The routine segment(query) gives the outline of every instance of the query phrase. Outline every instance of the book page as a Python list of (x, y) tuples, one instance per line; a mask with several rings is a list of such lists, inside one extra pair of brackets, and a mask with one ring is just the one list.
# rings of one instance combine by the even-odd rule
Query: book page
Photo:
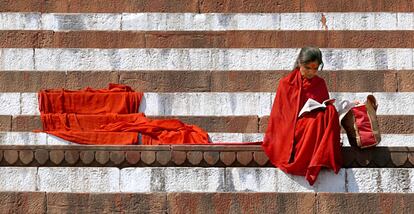
[(332, 104), (335, 102), (335, 99), (328, 99), (326, 100), (322, 103), (320, 103), (313, 99), (309, 98), (304, 105), (299, 113), (298, 117), (301, 117), (304, 113), (313, 111), (313, 110), (321, 108), (326, 108), (327, 105)]

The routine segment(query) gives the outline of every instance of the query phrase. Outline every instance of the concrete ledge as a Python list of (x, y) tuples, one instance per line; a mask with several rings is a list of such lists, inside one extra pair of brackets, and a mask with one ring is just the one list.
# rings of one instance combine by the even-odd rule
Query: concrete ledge
[[(0, 166), (25, 167), (57, 166), (64, 167), (114, 167), (118, 168), (133, 167), (273, 167), (264, 153), (260, 145), (217, 145), (211, 144), (209, 145), (173, 145), (151, 146), (136, 145), (130, 146), (95, 146), (73, 145), (45, 145), (41, 146), (31, 145), (0, 145)], [(414, 148), (410, 147), (377, 147), (370, 149), (362, 150), (351, 147), (343, 147), (342, 152), (344, 160), (343, 168), (414, 168)]]
[[(413, 2), (405, 0), (395, 0), (391, 2), (384, 0), (368, 0), (360, 2), (352, 1), (348, 2), (344, 2), (340, 0), (330, 0), (316, 1), (303, 1), (297, 0), (285, 1), (275, 4), (274, 0), (263, 0), (259, 2), (245, 2), (244, 0), (222, 1), (210, 1), (192, 0), (182, 1), (158, 0), (154, 2), (150, 0), (136, 1), (89, 0), (91, 1), (76, 0), (66, 1), (57, 1), (35, 0), (30, 1), (24, 0), (7, 0), (4, 4), (0, 5), (0, 10), (10, 12), (30, 12), (53, 13), (138, 13), (159, 12), (168, 13), (217, 13), (288, 13), (311, 12), (412, 12)], [(389, 23), (380, 23), (384, 25)]]
[(73, 192), (78, 193), (83, 192), (106, 193), (133, 192), (137, 193), (154, 192), (315, 192), (337, 192), (374, 193), (388, 192), (393, 193), (414, 193), (414, 169), (394, 168), (385, 168), (377, 169), (373, 168), (343, 169), (337, 174), (327, 170), (322, 170), (314, 186), (310, 186), (303, 176), (295, 176), (287, 174), (276, 168), (242, 168), (232, 167), (226, 168), (206, 167), (156, 167), (128, 168), (120, 169), (112, 167), (32, 167), (0, 167), (0, 191), (19, 191), (64, 192)]
[[(403, 21), (402, 28), (391, 30), (380, 28), (370, 30), (366, 28), (357, 31), (351, 30), (336, 30), (331, 28), (329, 31), (310, 29), (305, 33), (299, 30), (277, 29), (265, 26), (254, 29), (261, 20), (260, 19), (252, 20), (252, 26), (230, 29), (217, 29), (220, 31), (211, 31), (202, 24), (197, 24), (186, 29), (181, 28), (167, 29), (169, 31), (161, 31), (143, 26), (136, 29), (109, 29), (106, 22), (89, 29), (75, 29), (84, 23), (72, 23), (73, 29), (68, 24), (62, 28), (51, 26), (46, 28), (50, 30), (23, 30), (24, 22), (10, 29), (0, 26), (1, 33), (0, 38), (0, 48), (125, 48), (288, 48), (301, 47), (306, 44), (311, 44), (323, 48), (413, 48), (412, 38), (414, 35), (412, 22), (413, 14), (403, 14), (399, 18), (407, 17), (411, 18)], [(82, 15), (71, 16), (69, 21), (82, 19)], [(118, 18), (114, 16), (108, 16), (108, 22)], [(130, 20), (136, 24), (140, 20)], [(0, 22), (5, 22), (1, 18), (0, 12)], [(196, 30), (193, 27), (203, 27)], [(51, 25), (61, 24), (56, 22)], [(59, 20), (64, 22), (66, 18)], [(225, 19), (230, 17), (224, 15)], [(159, 26), (160, 23), (153, 23)], [(85, 24), (90, 26), (89, 22)], [(343, 16), (353, 18), (351, 16)]]
[(225, 170), (222, 168), (198, 168), (200, 167), (192, 168), (185, 167), (169, 168), (162, 168), (159, 167), (155, 168), (127, 168), (120, 170), (121, 176), (120, 184), (122, 192), (221, 192), (225, 191)]
[[(290, 70), (278, 70), (264, 71), (256, 70), (234, 71), (210, 70), (200, 71), (189, 71), (183, 70), (179, 71), (151, 70), (132, 71), (126, 70), (121, 71), (7, 71), (0, 72), (0, 92), (15, 93), (28, 93), (37, 92), (42, 89), (49, 88), (63, 88), (71, 90), (75, 90), (86, 87), (99, 88), (105, 88), (109, 82), (124, 84), (131, 86), (136, 91), (159, 93), (186, 92), (275, 92), (278, 84), (279, 80), (290, 72)], [(401, 71), (395, 70), (388, 69), (384, 70), (366, 71), (368, 70), (337, 70), (339, 71), (326, 70), (318, 71), (318, 75), (324, 78), (330, 92), (410, 92), (414, 91), (413, 77), (414, 70), (405, 70)], [(402, 34), (397, 32), (398, 38), (402, 38)], [(13, 36), (13, 42), (19, 43)], [(312, 37), (306, 34), (300, 34), (308, 37)], [(372, 40), (377, 41), (388, 42), (383, 40)], [(78, 39), (75, 44), (79, 44)], [(63, 79), (67, 81), (60, 81)], [(414, 31), (412, 33), (414, 37)]]
[(182, 193), (171, 193), (167, 195), (167, 202), (170, 213), (252, 213), (315, 213), (317, 204), (315, 194), (309, 193), (296, 193), (292, 194), (276, 193), (278, 194), (270, 193), (204, 193), (200, 194)]
[(316, 195), (317, 207), (317, 213), (414, 213), (414, 203), (411, 202), (414, 201), (414, 194), (397, 194), (383, 193), (377, 194), (363, 193), (365, 194), (357, 193), (319, 193)]
[[(23, 145), (29, 146), (76, 145), (80, 145), (46, 133), (35, 133), (27, 131), (0, 131), (0, 145), (16, 146)], [(394, 130), (398, 129), (402, 132), (407, 132), (412, 130), (403, 130), (406, 126), (413, 130), (413, 134), (387, 134), (381, 131), (381, 142), (377, 145), (380, 147), (410, 147), (414, 146), (414, 128), (412, 126), (404, 122), (411, 120), (414, 127), (414, 116), (410, 117), (396, 117), (394, 121), (399, 121), (398, 125), (392, 123), (387, 126)], [(208, 132), (209, 138), (213, 144), (225, 144), (253, 142), (259, 142), (264, 140), (264, 133), (225, 132)], [(217, 120), (212, 120), (212, 125), (205, 128), (218, 129), (226, 125), (233, 130), (220, 130), (223, 131), (232, 131), (236, 128), (232, 125), (240, 124), (240, 129), (244, 128), (242, 123), (241, 125), (239, 121), (230, 119), (226, 121), (222, 121), (221, 125)], [(18, 126), (23, 126), (23, 128), (33, 130), (42, 129), (41, 124), (32, 125), (28, 122), (23, 120)], [(350, 147), (349, 141), (346, 133), (341, 133), (341, 141), (344, 147)], [(207, 119), (204, 124), (208, 125), (209, 119)], [(0, 115), (0, 127), (2, 124), (2, 119)], [(256, 125), (257, 130), (257, 122), (247, 126)], [(7, 126), (7, 120), (6, 118), (4, 125)], [(260, 120), (259, 125), (263, 124)], [(231, 124), (225, 123), (231, 121)], [(189, 122), (191, 124), (198, 125), (193, 123)], [(143, 144), (140, 141), (139, 144)]]
[[(157, 117), (172, 116), (176, 117), (191, 116), (208, 116), (212, 117), (245, 116), (266, 117), (270, 115), (272, 106), (276, 93), (268, 92), (183, 92), (161, 93), (146, 92), (140, 104), (140, 111), (151, 117)], [(357, 100), (364, 101), (368, 95), (373, 94), (381, 105), (376, 114), (382, 116), (389, 116), (394, 115), (407, 116), (414, 115), (414, 92), (347, 92), (331, 92), (329, 97), (337, 99), (336, 105), (343, 100)], [(0, 115), (25, 116), (33, 116), (40, 115), (38, 103), (37, 93), (4, 93), (0, 93)], [(399, 102), (399, 106), (394, 104)], [(405, 77), (408, 79), (413, 77)], [(405, 84), (411, 84), (410, 82)]]
[(0, 213), (7, 213), (77, 213), (81, 212), (94, 213), (215, 213), (338, 213), (414, 213), (414, 194), (366, 193), (251, 193), (118, 193), (112, 194), (79, 193), (11, 192), (0, 192)]
[(37, 168), (33, 167), (20, 168), (12, 167), (0, 167), (1, 172), (0, 179), (0, 191), (36, 191), (37, 189)]
[[(321, 14), (320, 11), (313, 13), (268, 13), (252, 14), (252, 12), (246, 13), (234, 13), (228, 14), (224, 13), (167, 13), (164, 11), (160, 13), (79, 13), (75, 14), (61, 13), (0, 13), (0, 20), (3, 24), (0, 26), (0, 30), (39, 30), (62, 31), (72, 31), (81, 30), (90, 31), (94, 30), (101, 31), (216, 31), (250, 30), (255, 31), (261, 30), (265, 31), (276, 30), (301, 31), (324, 30), (344, 31), (348, 30), (351, 31), (364, 30), (368, 31), (381, 30), (385, 31), (400, 30), (412, 30), (414, 27), (412, 23), (413, 17), (411, 13), (368, 12), (364, 13), (349, 12), (347, 13), (331, 13), (329, 12)], [(321, 19), (325, 19), (325, 23), (321, 23)], [(348, 3), (343, 9), (349, 7)], [(67, 7), (72, 7), (72, 3)], [(244, 2), (239, 3), (243, 6)], [(82, 9), (85, 3), (82, 3)], [(231, 7), (233, 8), (237, 3)]]
[(119, 170), (115, 168), (75, 168), (55, 167), (57, 168), (39, 167), (37, 175), (37, 188), (39, 191), (52, 192), (119, 192), (119, 181), (120, 179)]
[(0, 213), (47, 213), (46, 198), (46, 194), (43, 192), (0, 192)]
[[(299, 50), (298, 48), (227, 48), (157, 48), (107, 49), (79, 48), (2, 48), (1, 55), (0, 68), (5, 71), (11, 71), (15, 70), (24, 71), (112, 71), (130, 70), (132, 71), (145, 70), (190, 70), (194, 71), (213, 70), (239, 71), (248, 70), (272, 70), (276, 68), (282, 70), (288, 70), (292, 69), (291, 60), (295, 58)], [(413, 48), (334, 48), (336, 49), (322, 48), (324, 65), (325, 70), (382, 70), (386, 69), (397, 70), (413, 70)]]

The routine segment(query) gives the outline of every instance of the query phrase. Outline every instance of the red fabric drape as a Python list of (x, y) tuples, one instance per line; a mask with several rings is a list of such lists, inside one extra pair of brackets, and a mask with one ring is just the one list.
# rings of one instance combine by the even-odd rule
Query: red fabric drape
[(330, 97), (324, 80), (317, 76), (309, 80), (301, 76), (299, 69), (296, 69), (280, 81), (274, 101), (267, 129), (262, 147), (273, 165), (288, 173), (305, 176), (309, 183), (313, 185), (322, 167), (332, 168), (337, 174), (342, 163), (340, 140), (340, 129), (338, 115), (335, 109), (332, 105), (328, 106), (325, 110), (318, 110), (307, 114), (300, 118), (297, 117), (298, 113), (309, 97), (321, 103)]
[(138, 132), (142, 134), (142, 138), (143, 144), (149, 145), (168, 144), (205, 144), (209, 143), (208, 134), (202, 129), (197, 126), (193, 125), (188, 125), (176, 119), (168, 119), (152, 120), (142, 117), (137, 120), (133, 121), (121, 121), (102, 126), (103, 130), (111, 132)]
[(78, 90), (74, 91), (62, 89), (57, 89), (43, 90), (38, 93), (39, 105), (39, 109), (41, 113), (75, 113), (79, 115), (82, 114), (99, 114), (114, 113), (121, 114), (138, 113), (139, 109), (139, 106), (143, 96), (143, 92), (135, 92), (128, 86), (117, 84), (109, 84), (109, 89), (97, 89), (87, 88), (83, 90)]
[(108, 89), (99, 89), (97, 90), (89, 88), (77, 91), (71, 91), (62, 89), (58, 90), (43, 90), (39, 92), (39, 108), (44, 132), (51, 134), (69, 141), (84, 144), (106, 144), (117, 145), (138, 144), (138, 133), (142, 134), (142, 142), (144, 145), (171, 144), (205, 144), (209, 143), (207, 133), (199, 127), (192, 125), (187, 125), (176, 119), (158, 120), (153, 120), (148, 118), (142, 113), (138, 113), (141, 100), (144, 94), (140, 92), (135, 92), (128, 86), (116, 84), (110, 84)]

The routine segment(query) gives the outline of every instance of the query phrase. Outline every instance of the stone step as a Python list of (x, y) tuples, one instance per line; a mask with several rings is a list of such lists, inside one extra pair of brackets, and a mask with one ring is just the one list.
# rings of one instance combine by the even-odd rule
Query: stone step
[[(41, 146), (31, 145), (22, 145), (18, 146), (4, 145), (0, 145), (0, 166), (7, 167), (56, 167), (114, 167), (118, 168), (133, 167), (254, 167), (272, 167), (260, 145), (171, 145), (149, 146), (138, 145), (126, 146), (102, 146), (68, 145), (45, 145)], [(343, 147), (342, 152), (344, 160), (343, 168), (414, 168), (414, 147), (377, 147), (370, 149), (361, 150), (353, 147)]]
[[(152, 119), (169, 119), (173, 118), (178, 119), (184, 123), (196, 125), (210, 133), (241, 133), (250, 135), (259, 134), (257, 133), (263, 134), (267, 128), (269, 116), (260, 117), (256, 115), (230, 116), (195, 116), (197, 115), (188, 116), (172, 115), (168, 116), (164, 115), (165, 116), (147, 116)], [(0, 115), (0, 132), (31, 132), (35, 130), (43, 130), (40, 115), (19, 115), (15, 116), (9, 115)], [(381, 134), (408, 135), (414, 134), (414, 115), (378, 115), (378, 122)]]
[[(236, 92), (232, 93), (222, 92), (196, 92), (154, 93), (147, 92), (144, 96), (140, 104), (140, 111), (149, 116), (246, 116), (250, 115), (266, 116), (270, 114), (272, 106), (276, 93), (266, 92)], [(341, 93), (337, 92), (331, 92), (329, 97), (337, 99), (335, 103), (338, 106), (340, 101), (345, 100), (355, 101), (353, 100), (365, 101), (368, 95), (374, 95), (379, 105), (377, 115), (414, 115), (414, 92), (377, 92), (373, 93), (367, 92), (356, 93), (348, 92)], [(39, 115), (38, 97), (38, 93), (0, 93), (0, 115)]]
[[(44, 133), (24, 132), (0, 132), (0, 145), (40, 145), (78, 145), (80, 144), (73, 143), (52, 135)], [(228, 133), (212, 132), (208, 132), (210, 139), (213, 144), (225, 144), (240, 143), (259, 142), (263, 141), (264, 137), (264, 133), (238, 133), (232, 132)], [(414, 147), (414, 134), (381, 134), (381, 142), (376, 146), (385, 147)], [(341, 141), (344, 147), (349, 147), (350, 145), (346, 134), (342, 132), (341, 137)], [(41, 129), (41, 125), (40, 127), (34, 128), (33, 127), (29, 130)]]
[(310, 186), (303, 176), (296, 176), (288, 174), (274, 167), (129, 167), (120, 169), (116, 167), (0, 167), (0, 191), (29, 191), (52, 192), (100, 192), (105, 193), (114, 192), (349, 192), (364, 193), (368, 192), (375, 193), (385, 192), (404, 193), (414, 193), (414, 168), (349, 168), (341, 169), (337, 175), (329, 170), (322, 170), (313, 186)]
[[(0, 22), (5, 23), (0, 26), (0, 30), (39, 30), (62, 31), (77, 31), (75, 30), (96, 31), (232, 31), (236, 30), (267, 31), (277, 30), (288, 31), (320, 31), (329, 29), (331, 31), (374, 31), (413, 30), (414, 26), (412, 23), (413, 18), (412, 13), (371, 12), (325, 13), (262, 13), (258, 14), (246, 13), (233, 13), (229, 14), (215, 13), (206, 13), (202, 14), (198, 13), (86, 13), (77, 13), (73, 14), (58, 13), (0, 13)], [(285, 41), (290, 37), (279, 36)], [(271, 37), (271, 39), (277, 41), (278, 38)], [(405, 38), (401, 38), (397, 41), (401, 41)], [(280, 43), (284, 42), (275, 42), (275, 44)]]
[[(151, 70), (189, 70), (193, 71), (216, 70), (237, 71), (252, 70), (291, 70), (293, 62), (299, 52), (299, 48), (129, 48), (108, 49), (85, 48), (1, 48), (0, 68), (5, 71), (19, 70), (24, 71), (77, 71), (88, 70), (92, 71)], [(395, 70), (413, 70), (413, 48), (322, 48), (324, 69), (329, 70), (382, 70), (386, 69)]]
[[(278, 30), (274, 28), (263, 29), (267, 26), (258, 26), (256, 22), (251, 24), (259, 27), (256, 31), (253, 26), (247, 26), (228, 31), (226, 26), (219, 26), (217, 31), (211, 31), (202, 25), (198, 25), (168, 29), (170, 26), (162, 26), (169, 31), (152, 31), (151, 27), (160, 26), (160, 22), (150, 23), (146, 26), (132, 25), (127, 28), (119, 29), (103, 26), (102, 31), (97, 31), (101, 26), (94, 26), (89, 29), (77, 29), (81, 26), (90, 27), (89, 23), (78, 22), (83, 19), (82, 15), (71, 15), (64, 18), (60, 17), (44, 30), (23, 30), (24, 23), (14, 23), (8, 28), (0, 25), (1, 32), (0, 37), (3, 41), (0, 45), (1, 48), (299, 48), (311, 44), (324, 48), (413, 48), (414, 26), (410, 26), (409, 19), (402, 21), (403, 25), (398, 28), (381, 29), (382, 27), (373, 28), (373, 32), (362, 29), (356, 30), (331, 30), (327, 31), (317, 30), (310, 30), (305, 33), (299, 30)], [(412, 14), (401, 14), (400, 17), (408, 16), (412, 19)], [(70, 24), (59, 24), (69, 20)], [(315, 18), (322, 15), (318, 13)], [(0, 22), (2, 22), (1, 16), (0, 12)], [(356, 18), (350, 16), (347, 18)], [(57, 24), (61, 26), (52, 26)], [(138, 20), (130, 20), (135, 22)]]
[(414, 6), (413, 2), (404, 0), (395, 0), (391, 2), (384, 0), (371, 0), (344, 2), (340, 0), (300, 1), (302, 0), (281, 1), (275, 4), (274, 0), (263, 0), (259, 2), (245, 2), (244, 0), (222, 1), (210, 1), (196, 0), (178, 1), (160, 0), (155, 1), (150, 0), (134, 1), (91, 0), (86, 2), (82, 0), (60, 1), (56, 1), (34, 0), (30, 1), (22, 0), (11, 0), (0, 6), (0, 11), (13, 12), (30, 12), (53, 13), (142, 13), (146, 12), (187, 13), (288, 13), (311, 12), (411, 12)]
[[(43, 89), (52, 88), (63, 88), (71, 90), (75, 90), (88, 87), (97, 88), (106, 88), (109, 83), (116, 83), (130, 85), (135, 91), (164, 93), (181, 92), (275, 92), (279, 81), (281, 78), (291, 72), (290, 70), (283, 70), (261, 71), (257, 70), (235, 71), (188, 71), (184, 70), (178, 71), (159, 70), (147, 71), (149, 70), (135, 71), (126, 70), (120, 71), (90, 71), (85, 70), (81, 71), (0, 71), (0, 92), (13, 92), (20, 93), (37, 92)], [(414, 70), (376, 70), (372, 71), (362, 70), (341, 70), (335, 71), (323, 69), (317, 73), (324, 79), (330, 92), (414, 92), (414, 87), (413, 81)]]
[(72, 193), (18, 192), (0, 192), (0, 213), (85, 213), (191, 213), (305, 213), (318, 213), (322, 214), (341, 213), (414, 213), (414, 194), (388, 193), (273, 193)]

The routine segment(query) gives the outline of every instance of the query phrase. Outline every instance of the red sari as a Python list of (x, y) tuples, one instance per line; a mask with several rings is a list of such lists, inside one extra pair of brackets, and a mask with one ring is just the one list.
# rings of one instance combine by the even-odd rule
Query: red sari
[(321, 103), (325, 100), (329, 98), (327, 87), (325, 81), (321, 78), (317, 76), (311, 79), (303, 78), (298, 68), (281, 80), (279, 84), (269, 120), (268, 126), (262, 146), (272, 164), (287, 173), (298, 175), (305, 176), (311, 186), (313, 185), (322, 167), (333, 169), (335, 173), (339, 172), (342, 162), (340, 139), (340, 128), (338, 114), (334, 106), (329, 104), (325, 110), (319, 110), (308, 113), (299, 118), (297, 116), (300, 110), (308, 99), (311, 98)]

